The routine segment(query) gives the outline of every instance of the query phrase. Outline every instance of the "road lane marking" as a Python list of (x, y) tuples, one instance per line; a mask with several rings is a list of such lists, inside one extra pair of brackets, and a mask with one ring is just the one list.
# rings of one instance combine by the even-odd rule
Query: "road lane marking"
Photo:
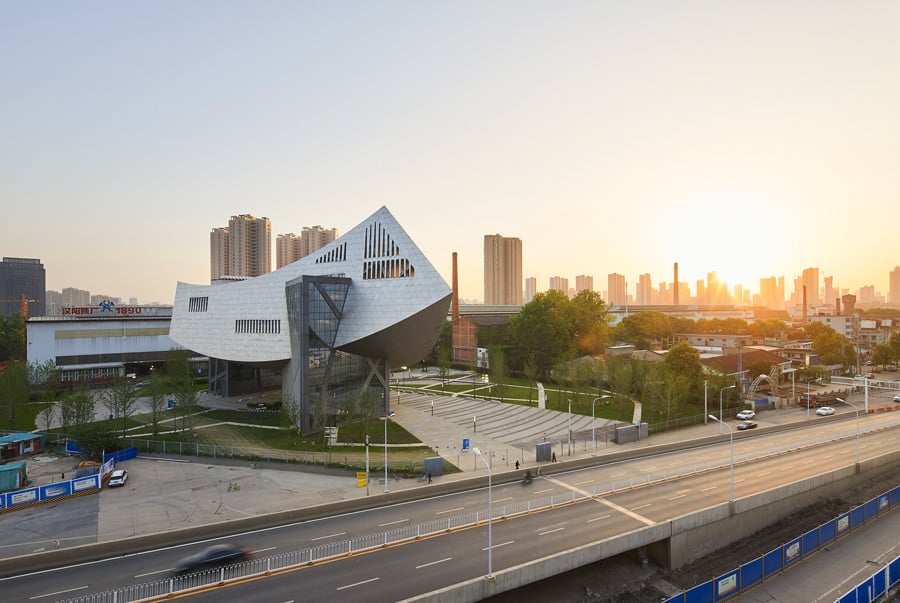
[(551, 488), (549, 489), (547, 489), (536, 491), (532, 494), (540, 494), (544, 493), (551, 492), (555, 489)]
[(652, 503), (649, 503), (632, 508), (629, 510), (634, 511), (652, 506)]
[(611, 516), (608, 514), (606, 515), (605, 515), (594, 518), (587, 520), (587, 523), (589, 523), (600, 520), (609, 518)]
[(171, 571), (175, 568), (166, 568), (168, 569), (164, 569), (156, 571), (135, 575), (134, 578), (140, 578), (153, 575), (155, 574), (166, 573)]
[(313, 538), (310, 540), (313, 541), (322, 540), (339, 536), (346, 535), (346, 532), (339, 532), (341, 533), (337, 533), (329, 535)]
[(409, 517), (404, 519), (398, 520), (396, 521), (379, 524), (379, 527), (384, 527), (401, 523), (404, 523), (410, 521)]
[(464, 507), (457, 507), (459, 508), (455, 508), (436, 512), (435, 514), (439, 515), (442, 514), (455, 512), (459, 511), (464, 510)]
[(555, 529), (549, 530), (543, 532), (539, 532), (538, 536), (541, 536), (565, 530), (567, 528), (563, 527), (560, 527)]
[(378, 576), (370, 579), (351, 584), (339, 587), (336, 590), (340, 591), (345, 589), (352, 588), (369, 583), (380, 580)]
[(30, 597), (30, 600), (38, 599), (46, 597), (56, 596), (58, 595), (76, 591), (81, 590), (87, 589), (88, 587), (86, 584), (85, 586), (69, 589), (41, 595), (38, 595)]
[(505, 497), (507, 498), (496, 499), (492, 502), (496, 503), (503, 502), (510, 500), (512, 500), (513, 497)]
[(439, 560), (424, 564), (416, 566), (415, 569), (420, 569), (435, 565), (446, 562), (447, 561), (452, 560), (452, 556), (447, 558), (441, 559)]
[(257, 554), (259, 553), (277, 549), (276, 545), (271, 547), (269, 547), (252, 551), (251, 554)]
[(685, 494), (681, 494), (667, 499), (667, 500), (671, 501), (682, 498), (688, 496)]
[(763, 477), (771, 474), (771, 471), (767, 471), (769, 472), (765, 472), (757, 474), (757, 477)]
[(709, 487), (708, 487), (701, 489), (701, 492), (705, 492), (711, 490), (713, 490), (717, 488), (717, 486), (711, 486)]
[(542, 479), (555, 483), (564, 488), (567, 488), (576, 492), (587, 498), (590, 498), (595, 501), (630, 517), (647, 525), (651, 526), (658, 525), (655, 521), (636, 513), (605, 498), (594, 497), (592, 493), (570, 486), (551, 477), (546, 476)]
[(591, 479), (590, 480), (586, 480), (578, 482), (573, 483), (574, 486), (579, 486), (583, 484), (587, 484), (592, 483), (596, 480)]
[(624, 476), (626, 474), (624, 473), (620, 473), (616, 474), (613, 474), (608, 477), (613, 478)]
[[(493, 546), (489, 548), (497, 548), (511, 544), (512, 544), (516, 541), (507, 541), (507, 542), (491, 545)], [(483, 551), (487, 551), (489, 547), (487, 547), (480, 549)]]

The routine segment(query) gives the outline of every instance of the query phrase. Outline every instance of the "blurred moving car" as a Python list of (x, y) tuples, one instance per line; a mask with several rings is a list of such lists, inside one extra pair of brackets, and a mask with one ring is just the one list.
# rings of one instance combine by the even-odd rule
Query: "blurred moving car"
[(737, 413), (736, 418), (742, 420), (747, 420), (755, 418), (755, 412), (751, 410), (743, 410)]
[(128, 474), (126, 470), (123, 469), (119, 470), (114, 470), (111, 475), (107, 485), (110, 487), (115, 487), (124, 486), (128, 478)]
[(893, 396), (893, 402), (896, 403), (900, 403), (900, 394)]
[(747, 420), (740, 423), (737, 427), (738, 430), (745, 430), (752, 429), (757, 427), (757, 423), (752, 421)]
[(815, 414), (822, 416), (833, 415), (835, 412), (834, 408), (825, 406), (817, 409)]
[(182, 574), (192, 571), (232, 562), (240, 561), (249, 555), (249, 551), (240, 546), (231, 544), (218, 544), (207, 548), (191, 555), (181, 560), (175, 569), (175, 574)]

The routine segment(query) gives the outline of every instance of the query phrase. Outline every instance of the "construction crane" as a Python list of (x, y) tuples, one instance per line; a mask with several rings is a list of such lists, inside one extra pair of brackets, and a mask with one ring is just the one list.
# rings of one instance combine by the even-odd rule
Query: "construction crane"
[(0, 299), (0, 302), (20, 302), (21, 306), (20, 312), (23, 319), (23, 327), (24, 331), (23, 336), (23, 340), (25, 343), (25, 347), (23, 351), (25, 360), (27, 363), (27, 330), (28, 308), (28, 303), (38, 303), (40, 299), (29, 299), (24, 293), (17, 299)]

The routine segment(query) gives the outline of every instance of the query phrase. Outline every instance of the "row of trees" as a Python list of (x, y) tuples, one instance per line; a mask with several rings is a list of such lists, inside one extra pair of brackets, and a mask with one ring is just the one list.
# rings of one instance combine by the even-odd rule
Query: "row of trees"
[(107, 433), (114, 440), (127, 432), (130, 420), (138, 410), (138, 396), (147, 398), (145, 418), (155, 437), (159, 433), (169, 400), (173, 401), (175, 428), (190, 430), (193, 424), (193, 416), (197, 411), (198, 392), (193, 380), (193, 369), (185, 350), (173, 350), (168, 353), (165, 370), (152, 372), (147, 386), (139, 390), (133, 381), (117, 375), (108, 386), (101, 390), (90, 390), (84, 384), (69, 387), (59, 382), (57, 369), (50, 363), (42, 365), (27, 365), (21, 362), (10, 363), (0, 374), (0, 429), (13, 430), (30, 430), (36, 427), (44, 431), (56, 428), (80, 441), (93, 438), (97, 430), (90, 427), (100, 415), (112, 421), (112, 428), (106, 427), (98, 431)]

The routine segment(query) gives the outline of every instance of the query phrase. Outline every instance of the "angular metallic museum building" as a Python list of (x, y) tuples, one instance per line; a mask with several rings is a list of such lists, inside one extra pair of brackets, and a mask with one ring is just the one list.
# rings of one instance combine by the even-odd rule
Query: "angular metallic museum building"
[(283, 399), (299, 402), (299, 426), (304, 433), (334, 422), (332, 417), (364, 406), (380, 414), (390, 411), (390, 369), (422, 360), (432, 348), (447, 317), (451, 296), (450, 288), (388, 210), (384, 206), (365, 221), (325, 247), (274, 272), (246, 280), (208, 285), (177, 284), (170, 335), (179, 345), (210, 358), (210, 391), (224, 396), (235, 395), (280, 381)]

